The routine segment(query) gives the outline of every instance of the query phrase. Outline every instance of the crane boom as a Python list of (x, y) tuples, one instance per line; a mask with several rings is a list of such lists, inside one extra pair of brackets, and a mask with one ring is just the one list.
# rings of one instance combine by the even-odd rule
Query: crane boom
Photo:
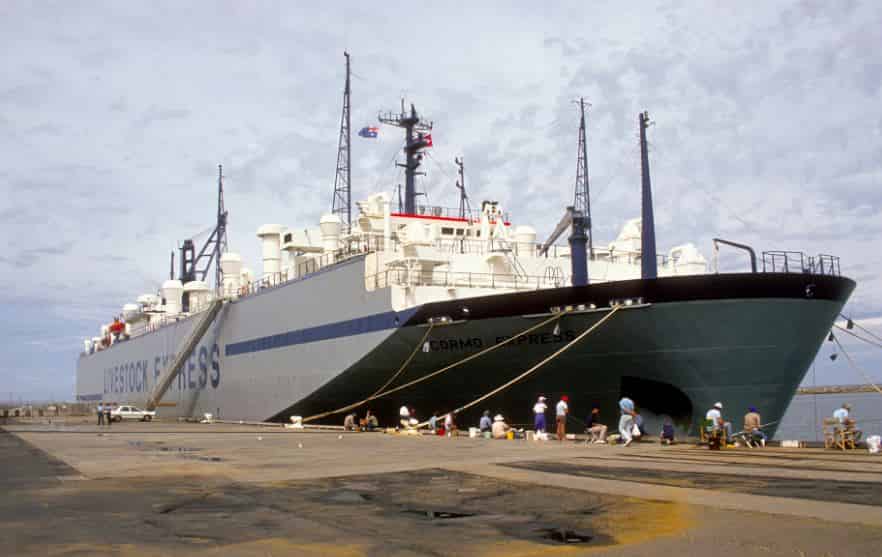
[(571, 225), (573, 221), (574, 211), (574, 207), (567, 207), (566, 211), (552, 233), (542, 246), (539, 252), (539, 255), (545, 255), (550, 247)]

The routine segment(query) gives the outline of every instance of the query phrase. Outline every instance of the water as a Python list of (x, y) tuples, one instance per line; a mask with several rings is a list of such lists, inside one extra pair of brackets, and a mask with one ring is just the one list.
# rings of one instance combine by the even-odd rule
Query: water
[(875, 392), (863, 393), (808, 395), (798, 395), (794, 397), (783, 418), (775, 436), (777, 440), (788, 439), (810, 441), (822, 441), (822, 419), (832, 416), (833, 411), (847, 401), (852, 407), (850, 415), (858, 421), (858, 428), (864, 431), (864, 437), (874, 434), (882, 434), (882, 395)]

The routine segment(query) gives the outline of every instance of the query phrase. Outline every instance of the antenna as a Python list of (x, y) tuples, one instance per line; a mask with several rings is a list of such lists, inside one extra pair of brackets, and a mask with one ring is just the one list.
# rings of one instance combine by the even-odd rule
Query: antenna
[(641, 235), (642, 239), (641, 252), (641, 275), (643, 279), (652, 278), (657, 278), (657, 263), (655, 233), (648, 152), (646, 133), (647, 128), (655, 122), (650, 122), (648, 111), (639, 114), (640, 140), (642, 179), (642, 228)]
[(416, 205), (415, 176), (426, 174), (418, 171), (423, 156), (420, 150), (431, 145), (431, 136), (426, 134), (432, 130), (433, 123), (422, 120), (419, 116), (413, 104), (410, 105), (410, 113), (405, 112), (404, 99), (401, 99), (401, 111), (398, 115), (391, 112), (378, 115), (379, 122), (405, 129), (406, 138), (404, 150), (406, 155), (406, 163), (396, 163), (396, 165), (405, 168), (405, 189), (404, 210), (405, 214), (416, 214)]
[(398, 208), (398, 212), (402, 214), (404, 208), (402, 194), (402, 186), (400, 183), (397, 186)]
[(344, 228), (348, 233), (351, 228), (351, 160), (350, 107), (350, 56), (348, 52), (344, 52), (346, 63), (346, 73), (338, 148), (338, 153), (333, 197), (332, 202), (332, 213), (338, 215)]
[(458, 168), (458, 180), (456, 183), (456, 187), (460, 190), (459, 213), (459, 218), (465, 219), (467, 214), (471, 214), (471, 210), (469, 200), (465, 189), (464, 170), (464, 164), (462, 156), (454, 159), (454, 161)]
[(587, 234), (588, 250), (589, 259), (593, 257), (593, 240), (589, 189), (589, 180), (587, 158), (586, 124), (585, 117), (586, 104), (589, 108), (591, 104), (586, 102), (581, 96), (578, 102), (580, 109), (580, 120), (578, 154), (577, 168), (575, 190), (574, 208), (577, 213), (581, 214), (584, 219), (584, 223)]
[(174, 263), (175, 253), (173, 249), (170, 254), (170, 280), (174, 280)]

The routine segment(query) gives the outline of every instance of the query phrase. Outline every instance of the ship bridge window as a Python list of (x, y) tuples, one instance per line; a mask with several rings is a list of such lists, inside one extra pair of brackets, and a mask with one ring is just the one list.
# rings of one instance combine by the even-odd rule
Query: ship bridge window
[(459, 236), (463, 236), (465, 231), (463, 230), (465, 229), (458, 228), (460, 229), (456, 229), (456, 235)]
[(453, 235), (454, 231), (455, 230), (451, 227), (442, 227), (441, 231), (442, 235)]
[(292, 234), (290, 233), (288, 233), (284, 235), (284, 243), (290, 243), (292, 240)]

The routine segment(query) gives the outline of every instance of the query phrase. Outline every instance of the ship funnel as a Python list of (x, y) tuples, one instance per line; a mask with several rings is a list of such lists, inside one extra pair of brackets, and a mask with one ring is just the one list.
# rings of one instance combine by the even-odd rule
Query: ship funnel
[(278, 280), (280, 271), (281, 249), (281, 234), (283, 227), (277, 224), (265, 224), (258, 229), (257, 236), (261, 239), (262, 245), (263, 273), (263, 277), (272, 282)]
[(339, 248), (339, 240), (341, 228), (341, 221), (340, 217), (334, 214), (328, 214), (322, 216), (320, 220), (320, 227), (321, 231), (323, 248), (326, 253), (337, 251)]
[(163, 283), (161, 290), (163, 299), (165, 300), (165, 313), (169, 315), (180, 314), (182, 307), (183, 285), (180, 280), (168, 280)]
[(220, 263), (222, 272), (223, 290), (224, 297), (235, 298), (238, 294), (240, 286), (242, 261), (240, 256), (236, 253), (230, 252), (226, 252), (221, 256)]

